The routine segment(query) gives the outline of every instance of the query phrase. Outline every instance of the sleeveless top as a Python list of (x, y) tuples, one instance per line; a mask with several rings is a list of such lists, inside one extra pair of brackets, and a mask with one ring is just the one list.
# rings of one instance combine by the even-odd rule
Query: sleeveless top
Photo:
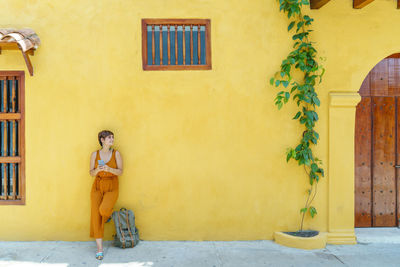
[[(116, 158), (115, 156), (116, 150), (113, 149), (112, 155), (110, 159), (110, 160), (105, 164), (111, 168), (117, 168)], [(96, 178), (110, 178), (119, 177), (109, 172), (104, 171), (100, 171), (96, 176)], [(98, 160), (100, 160), (100, 153), (98, 149), (96, 156), (95, 163), (95, 170), (98, 166)]]

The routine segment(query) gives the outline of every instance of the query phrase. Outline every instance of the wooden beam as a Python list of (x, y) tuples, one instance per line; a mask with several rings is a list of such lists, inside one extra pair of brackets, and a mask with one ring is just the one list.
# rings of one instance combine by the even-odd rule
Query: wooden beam
[(360, 9), (364, 7), (373, 1), (375, 0), (353, 0), (353, 8), (356, 9)]
[(14, 42), (10, 42), (4, 43), (5, 42), (0, 42), (0, 55), (3, 49), (4, 50), (19, 50), (21, 51), (28, 69), (31, 76), (33, 76), (33, 67), (30, 60), (29, 55), (34, 55), (34, 49), (31, 49), (25, 52), (24, 53), (20, 47), (19, 47), (18, 43)]
[(331, 0), (310, 0), (310, 8), (313, 9), (319, 9), (330, 1)]
[(30, 60), (29, 55), (21, 50), (23, 56), (28, 69), (31, 76), (33, 76), (33, 67)]
[(397, 9), (400, 9), (400, 0), (397, 0)]

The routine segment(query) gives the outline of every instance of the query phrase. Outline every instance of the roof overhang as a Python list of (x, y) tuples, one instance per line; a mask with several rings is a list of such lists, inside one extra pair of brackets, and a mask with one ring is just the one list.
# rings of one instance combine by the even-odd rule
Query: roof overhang
[(40, 40), (36, 33), (31, 29), (23, 29), (19, 30), (7, 28), (7, 29), (0, 29), (0, 55), (3, 50), (19, 50), (21, 51), (28, 69), (31, 76), (33, 76), (33, 67), (30, 60), (29, 55), (34, 55), (34, 51), (37, 49), (40, 44)]
[[(310, 0), (310, 8), (313, 9), (318, 9), (320, 8), (329, 2), (331, 0)], [(364, 7), (373, 1), (375, 0), (353, 0), (353, 8), (356, 9), (360, 9)], [(400, 9), (400, 0), (397, 0), (397, 9)]]

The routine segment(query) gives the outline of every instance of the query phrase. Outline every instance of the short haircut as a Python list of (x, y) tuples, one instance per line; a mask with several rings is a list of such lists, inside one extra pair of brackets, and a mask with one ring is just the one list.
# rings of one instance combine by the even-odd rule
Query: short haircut
[(98, 140), (101, 147), (102, 145), (101, 138), (104, 138), (104, 140), (107, 136), (114, 135), (113, 132), (112, 132), (108, 130), (104, 130), (98, 133)]

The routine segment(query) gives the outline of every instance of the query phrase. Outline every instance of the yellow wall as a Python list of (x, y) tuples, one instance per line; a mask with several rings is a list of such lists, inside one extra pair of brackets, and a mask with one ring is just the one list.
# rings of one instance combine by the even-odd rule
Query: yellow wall
[[(88, 173), (90, 153), (97, 149), (97, 132), (105, 128), (115, 132), (116, 148), (120, 150), (125, 162), (124, 174), (120, 178), (120, 195), (116, 208), (124, 206), (135, 210), (142, 240), (234, 240), (271, 239), (275, 230), (296, 230), (299, 225), (299, 210), (304, 201), (307, 179), (296, 163), (285, 163), (285, 149), (298, 141), (301, 130), (291, 118), (296, 111), (293, 105), (277, 111), (272, 102), (277, 91), (267, 82), (291, 48), (292, 42), (286, 30), (288, 22), (275, 0), (191, 0), (147, 0), (56, 1), (52, 0), (2, 0), (0, 8), (0, 27), (34, 28), (43, 43), (32, 58), (36, 76), (26, 77), (26, 206), (0, 206), (0, 240), (89, 240), (89, 193), (93, 179)], [(384, 57), (400, 50), (400, 28), (393, 25), (400, 17), (395, 1), (376, 0), (362, 10), (353, 10), (351, 0), (334, 0), (319, 10), (307, 11), (315, 20), (313, 37), (327, 69), (323, 83), (319, 88), (321, 101), (319, 130), (322, 142), (315, 152), (328, 168), (328, 96), (330, 91), (357, 91), (369, 70)], [(143, 72), (141, 62), (141, 18), (211, 18), (212, 71), (175, 71)], [(319, 213), (315, 219), (306, 221), (306, 227), (328, 232), (328, 177), (320, 183), (316, 204)], [(0, 70), (27, 70), (19, 52), (3, 51), (0, 57)], [(106, 229), (106, 237), (110, 239), (113, 229), (110, 223)], [(353, 173), (351, 164), (343, 167), (349, 173)], [(350, 196), (348, 205), (354, 205)]]

